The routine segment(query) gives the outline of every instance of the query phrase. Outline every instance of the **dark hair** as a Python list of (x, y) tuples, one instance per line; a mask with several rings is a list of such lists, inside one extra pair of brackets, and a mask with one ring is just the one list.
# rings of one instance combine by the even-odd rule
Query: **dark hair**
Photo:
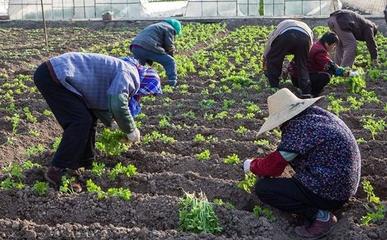
[(329, 45), (331, 45), (338, 42), (339, 41), (338, 37), (335, 33), (331, 32), (326, 32), (319, 40), (319, 42), (323, 44), (326, 43)]

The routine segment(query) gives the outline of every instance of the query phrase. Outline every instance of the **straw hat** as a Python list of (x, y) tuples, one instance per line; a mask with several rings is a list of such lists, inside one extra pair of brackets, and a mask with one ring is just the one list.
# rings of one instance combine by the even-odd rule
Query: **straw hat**
[(322, 97), (313, 98), (309, 99), (301, 99), (294, 95), (290, 90), (286, 88), (282, 88), (274, 94), (268, 97), (268, 104), (269, 116), (257, 134), (259, 135), (274, 128), (279, 126), (285, 122), (291, 119), (309, 107), (317, 101)]

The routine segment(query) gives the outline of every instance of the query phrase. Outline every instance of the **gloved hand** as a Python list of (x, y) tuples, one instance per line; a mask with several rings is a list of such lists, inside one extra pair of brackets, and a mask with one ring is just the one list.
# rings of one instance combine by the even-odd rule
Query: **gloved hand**
[(350, 77), (358, 76), (359, 75), (357, 71), (350, 71), (348, 75)]
[(244, 171), (246, 174), (250, 172), (251, 170), (250, 171), (251, 162), (255, 159), (246, 159), (244, 162), (243, 167)]
[(177, 80), (176, 79), (174, 80), (167, 80), (168, 85), (172, 87), (175, 87), (177, 84)]
[(127, 138), (129, 142), (135, 143), (140, 141), (140, 132), (136, 127), (131, 133), (127, 134)]

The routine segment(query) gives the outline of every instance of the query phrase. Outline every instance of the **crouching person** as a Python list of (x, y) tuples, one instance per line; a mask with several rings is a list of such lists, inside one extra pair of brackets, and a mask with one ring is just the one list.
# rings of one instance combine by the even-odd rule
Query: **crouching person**
[(139, 60), (140, 64), (145, 65), (147, 62), (150, 66), (154, 62), (160, 63), (164, 68), (166, 72), (168, 78), (167, 83), (171, 86), (175, 86), (177, 83), (177, 75), (176, 64), (174, 58), (174, 53), (175, 49), (174, 42), (175, 36), (180, 35), (182, 30), (182, 26), (179, 20), (173, 19), (167, 19), (161, 22), (153, 24), (147, 27), (136, 36), (133, 40), (130, 46), (130, 49), (133, 54), (135, 58)]
[(295, 62), (297, 66), (298, 77), (297, 84), (301, 91), (301, 96), (305, 98), (311, 97), (311, 85), (308, 72), (307, 65), (308, 54), (313, 42), (313, 32), (308, 26), (308, 25), (302, 22), (294, 20), (283, 20), (269, 36), (264, 52), (263, 61), (265, 75), (266, 75), (272, 88), (279, 88), (279, 78), (282, 72), (282, 67), (284, 59), (286, 55), (294, 55)]
[[(329, 52), (335, 49), (336, 45), (339, 40), (336, 34), (332, 32), (327, 32), (316, 42), (313, 45), (309, 52), (307, 63), (309, 73), (309, 77), (311, 82), (311, 92), (314, 97), (317, 97), (322, 92), (324, 87), (329, 83), (331, 76), (348, 76), (350, 72), (339, 66), (331, 59)], [(298, 87), (298, 80), (299, 78), (297, 68), (295, 61), (291, 61), (287, 69), (291, 78), (292, 82), (294, 86)], [(355, 74), (354, 72), (351, 74)]]
[[(39, 66), (34, 75), (34, 82), (46, 101), (63, 130), (62, 139), (49, 167), (45, 175), (46, 179), (55, 186), (59, 186), (66, 169), (77, 169), (81, 167), (90, 168), (95, 157), (95, 146), (96, 124), (98, 117), (107, 127), (115, 120), (121, 130), (126, 133), (129, 142), (140, 142), (140, 133), (135, 124), (129, 106), (131, 99), (136, 98), (138, 94), (153, 94), (157, 92), (146, 90), (160, 85), (159, 78), (153, 69), (145, 68), (117, 58), (99, 54), (70, 52), (50, 59)], [(147, 79), (144, 86), (143, 79)]]
[[(296, 227), (295, 231), (297, 235), (307, 238), (317, 238), (326, 235), (337, 222), (337, 218), (331, 212), (338, 209), (356, 193), (359, 183), (360, 177), (361, 161), (359, 149), (355, 139), (351, 131), (342, 120), (335, 115), (313, 104), (321, 98), (299, 99), (287, 89), (283, 88), (268, 98), (269, 117), (261, 128), (258, 135), (279, 126), (283, 134), (277, 150), (262, 158), (249, 159), (244, 162), (244, 172), (252, 172), (262, 178), (256, 182), (255, 192), (261, 201), (274, 207), (287, 212), (304, 216), (309, 222), (303, 226)], [(291, 178), (274, 178), (281, 175), (288, 163), (294, 169), (295, 175)]]

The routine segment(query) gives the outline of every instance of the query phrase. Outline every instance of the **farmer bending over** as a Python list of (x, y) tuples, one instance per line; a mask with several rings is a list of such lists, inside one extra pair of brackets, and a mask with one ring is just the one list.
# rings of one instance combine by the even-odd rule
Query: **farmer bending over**
[[(312, 91), (311, 92), (314, 97), (316, 97), (322, 92), (324, 87), (328, 84), (332, 75), (339, 76), (346, 76), (358, 74), (355, 72), (345, 71), (345, 69), (337, 65), (330, 57), (329, 52), (335, 49), (336, 45), (339, 40), (336, 34), (332, 32), (327, 32), (316, 42), (313, 45), (309, 52), (307, 64)], [(293, 60), (288, 67), (288, 71), (291, 77), (294, 86), (298, 87), (298, 79), (297, 68), (296, 64)]]
[(297, 85), (301, 91), (301, 96), (304, 98), (311, 97), (311, 86), (307, 66), (308, 53), (313, 42), (313, 32), (308, 26), (308, 25), (302, 22), (294, 20), (286, 20), (281, 22), (271, 34), (270, 34), (264, 51), (263, 62), (265, 74), (268, 78), (270, 86), (274, 88), (279, 88), (279, 78), (281, 74), (283, 62), (286, 55), (293, 54), (297, 68), (298, 76)]
[(130, 46), (130, 49), (133, 54), (135, 58), (139, 60), (140, 64), (145, 65), (147, 62), (150, 66), (154, 62), (160, 63), (164, 68), (166, 72), (168, 78), (167, 83), (171, 86), (175, 86), (177, 83), (177, 73), (175, 61), (173, 56), (175, 49), (174, 43), (174, 39), (176, 35), (180, 35), (182, 30), (182, 25), (178, 20), (174, 19), (167, 19), (161, 22), (153, 24), (147, 27), (136, 36), (133, 40)]
[[(321, 98), (300, 99), (287, 89), (283, 88), (268, 98), (269, 117), (261, 128), (258, 135), (279, 126), (283, 134), (277, 150), (262, 158), (249, 159), (244, 162), (244, 171), (253, 173), (262, 178), (256, 182), (255, 192), (261, 201), (274, 207), (287, 212), (304, 216), (309, 222), (303, 226), (295, 227), (296, 235), (307, 238), (314, 238), (321, 237), (327, 234), (333, 225), (337, 223), (337, 219), (331, 212), (341, 207), (352, 196), (356, 193), (360, 179), (361, 159), (359, 149), (355, 139), (351, 131), (342, 120), (335, 115), (313, 104)], [(288, 163), (294, 169), (295, 175), (291, 178), (274, 178), (281, 175)]]
[(339, 42), (336, 49), (335, 62), (341, 66), (346, 67), (350, 67), (353, 65), (356, 55), (356, 51), (357, 41), (365, 41), (369, 52), (370, 52), (372, 62), (374, 65), (378, 63), (377, 58), (378, 57), (377, 48), (374, 37), (376, 36), (377, 32), (377, 28), (376, 24), (366, 19), (361, 15), (350, 10), (338, 10), (330, 14), (328, 21), (329, 28), (337, 34), (339, 38)]
[(139, 112), (139, 98), (144, 95), (153, 95), (161, 93), (160, 88), (160, 80), (156, 72), (150, 68), (144, 68), (133, 59), (126, 58), (126, 61), (117, 58), (99, 54), (71, 52), (52, 58), (38, 67), (34, 75), (34, 82), (46, 101), (60, 125), (64, 130), (61, 141), (50, 166), (45, 174), (46, 179), (55, 186), (59, 186), (65, 169), (77, 169), (81, 167), (90, 168), (95, 157), (95, 145), (96, 123), (98, 117), (105, 125), (110, 126), (114, 119), (121, 130), (127, 134), (127, 139), (131, 142), (140, 142), (140, 134), (132, 117)]

